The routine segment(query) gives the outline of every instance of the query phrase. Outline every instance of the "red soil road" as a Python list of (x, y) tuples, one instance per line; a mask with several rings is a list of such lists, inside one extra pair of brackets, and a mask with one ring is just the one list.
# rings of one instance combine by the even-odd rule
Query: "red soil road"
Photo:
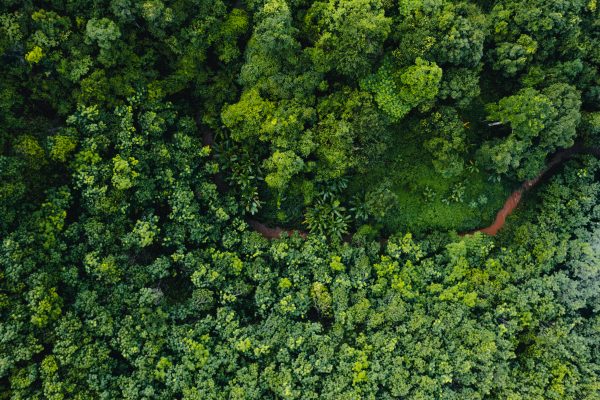
[(518, 190), (513, 192), (506, 201), (503, 207), (497, 214), (494, 222), (490, 226), (480, 229), (476, 231), (484, 233), (492, 236), (496, 235), (499, 230), (503, 227), (505, 223), (506, 217), (512, 213), (519, 203), (522, 196), (522, 190)]
[(508, 216), (509, 216), (518, 205), (522, 197), (522, 194), (537, 184), (541, 178), (552, 166), (556, 164), (551, 162), (536, 178), (524, 182), (519, 189), (512, 192), (505, 202), (502, 208), (498, 212), (494, 221), (490, 226), (465, 233), (461, 233), (460, 236), (468, 235), (477, 232), (481, 232), (494, 237), (504, 225)]

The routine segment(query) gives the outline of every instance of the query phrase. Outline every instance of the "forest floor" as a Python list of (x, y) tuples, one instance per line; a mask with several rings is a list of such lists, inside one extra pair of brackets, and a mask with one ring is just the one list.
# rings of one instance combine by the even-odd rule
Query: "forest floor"
[[(600, 158), (600, 148), (589, 148), (578, 144), (570, 148), (561, 150), (557, 152), (542, 171), (535, 178), (523, 182), (520, 187), (511, 193), (506, 199), (503, 206), (497, 211), (495, 220), (491, 225), (481, 228), (462, 233), (461, 236), (480, 232), (494, 236), (506, 224), (506, 219), (520, 203), (523, 193), (533, 188), (547, 175), (552, 172), (555, 168), (575, 155), (583, 153), (588, 153)], [(289, 235), (298, 234), (303, 238), (307, 238), (308, 233), (301, 230), (285, 230), (279, 227), (271, 228), (253, 219), (249, 219), (248, 221), (252, 228), (268, 239), (272, 239), (279, 238), (283, 232)]]

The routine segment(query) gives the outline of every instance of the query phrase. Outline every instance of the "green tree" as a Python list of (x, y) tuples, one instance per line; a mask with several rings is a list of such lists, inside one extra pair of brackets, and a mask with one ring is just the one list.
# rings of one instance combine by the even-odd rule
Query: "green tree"
[(450, 108), (442, 108), (437, 112), (433, 113), (430, 118), (421, 122), (421, 124), (427, 136), (423, 146), (433, 155), (433, 166), (443, 177), (451, 177), (460, 175), (464, 167), (464, 155), (466, 151), (466, 133), (463, 123), (454, 109)]
[(428, 109), (439, 90), (439, 86), (442, 76), (442, 70), (436, 64), (417, 58), (413, 66), (400, 69), (395, 69), (390, 62), (385, 62), (376, 73), (361, 81), (361, 85), (364, 89), (373, 93), (375, 100), (381, 109), (393, 120), (400, 120), (414, 108), (419, 107), (424, 110)]
[(96, 19), (92, 18), (86, 23), (86, 42), (97, 44), (100, 50), (98, 58), (102, 63), (109, 66), (115, 62), (114, 58), (116, 54), (113, 47), (117, 40), (121, 36), (121, 32), (117, 24), (107, 18)]
[(272, 156), (272, 157), (265, 161), (265, 167), (267, 171), (272, 171), (264, 178), (268, 186), (280, 192), (285, 188), (291, 178), (296, 174), (302, 170), (304, 164), (301, 158), (290, 151), (285, 152), (275, 151)]
[(399, 59), (406, 63), (412, 63), (415, 57), (424, 57), (435, 62), (444, 67), (448, 64), (456, 66), (473, 67), (478, 65), (483, 56), (483, 46), (486, 35), (486, 22), (485, 17), (477, 6), (463, 2), (452, 2), (444, 0), (424, 1), (401, 0), (398, 4), (400, 17), (399, 32), (399, 46), (395, 52)]
[(344, 75), (355, 78), (363, 76), (370, 72), (371, 66), (376, 58), (381, 54), (383, 44), (390, 32), (392, 19), (385, 16), (382, 0), (331, 0), (327, 2), (315, 2), (308, 11), (304, 21), (311, 30), (315, 30), (314, 47), (309, 49), (312, 60), (319, 69), (325, 72), (335, 70)]
[(565, 84), (554, 84), (541, 91), (530, 88), (523, 89), (513, 96), (507, 97), (489, 106), (488, 120), (510, 125), (512, 131), (506, 139), (484, 144), (481, 150), (482, 155), (496, 172), (514, 174), (520, 179), (528, 179), (536, 176), (543, 168), (546, 157), (556, 149), (568, 147), (573, 144), (576, 133), (576, 128), (580, 120), (580, 94), (572, 86)]

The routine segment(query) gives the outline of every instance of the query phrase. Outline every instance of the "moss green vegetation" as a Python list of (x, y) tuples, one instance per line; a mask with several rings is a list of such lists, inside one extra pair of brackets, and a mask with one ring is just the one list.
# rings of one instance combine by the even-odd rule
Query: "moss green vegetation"
[(431, 155), (423, 149), (420, 143), (422, 139), (418, 124), (409, 124), (396, 128), (399, 132), (384, 153), (367, 174), (355, 176), (350, 183), (349, 192), (359, 194), (388, 191), (393, 199), (389, 204), (389, 210), (382, 204), (383, 214), (376, 223), (387, 233), (406, 231), (421, 233), (434, 230), (451, 231), (467, 231), (490, 224), (512, 190), (510, 182), (495, 180), (493, 175), (480, 170), (472, 159), (467, 161), (464, 169), (458, 176), (443, 178), (434, 168)]
[[(4, 0), (0, 2), (0, 400), (76, 399), (289, 400), (600, 400), (600, 6), (593, 0)], [(550, 162), (554, 166), (522, 200), (497, 236), (457, 234), (488, 226), (511, 192), (541, 173)]]

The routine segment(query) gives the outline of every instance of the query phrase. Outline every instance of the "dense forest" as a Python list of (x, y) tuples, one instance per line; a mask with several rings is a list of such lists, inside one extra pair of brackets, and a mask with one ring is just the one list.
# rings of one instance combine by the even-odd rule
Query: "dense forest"
[[(0, 399), (298, 399), (599, 400), (600, 391), (600, 3), (591, 0), (1, 0), (0, 11)], [(517, 207), (496, 235), (482, 233), (515, 190)]]

